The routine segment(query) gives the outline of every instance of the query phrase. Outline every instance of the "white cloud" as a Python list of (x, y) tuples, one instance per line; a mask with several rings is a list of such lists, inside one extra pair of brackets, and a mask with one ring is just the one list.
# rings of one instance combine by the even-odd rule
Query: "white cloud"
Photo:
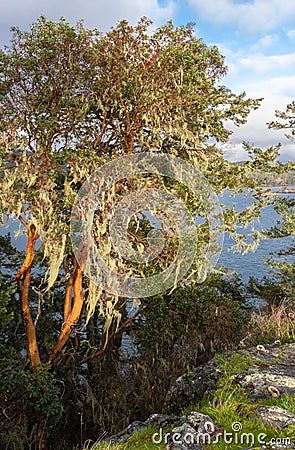
[(134, 24), (143, 16), (147, 16), (153, 20), (157, 26), (172, 18), (176, 9), (176, 3), (172, 0), (168, 0), (166, 6), (160, 6), (157, 0), (124, 0), (72, 0), (70, 3), (66, 0), (47, 0), (40, 2), (40, 0), (27, 0), (26, 2), (19, 0), (13, 0), (5, 2), (1, 6), (0, 28), (1, 30), (0, 37), (3, 41), (8, 42), (8, 31), (11, 26), (19, 26), (21, 29), (26, 28), (41, 15), (45, 15), (48, 19), (57, 20), (63, 15), (70, 22), (74, 24), (81, 19), (85, 19), (85, 26), (91, 28), (97, 28), (102, 31), (106, 31), (120, 20), (125, 19)]
[(248, 156), (244, 149), (242, 144), (235, 144), (229, 143), (231, 144), (227, 144), (220, 146), (226, 159), (231, 162), (243, 161), (248, 159)]
[(289, 30), (287, 33), (287, 37), (292, 41), (295, 41), (295, 29), (291, 29), (293, 30)]
[(247, 84), (247, 92), (255, 96), (265, 96), (263, 97), (271, 96), (279, 100), (279, 98), (290, 101), (295, 99), (295, 75), (291, 75), (289, 76), (268, 77), (259, 81), (260, 80), (253, 81), (249, 81)]
[(294, 162), (295, 154), (295, 145), (294, 143), (290, 143), (284, 146), (284, 151), (283, 156), (284, 160), (293, 160)]
[(286, 95), (290, 98), (295, 98), (295, 52), (291, 53), (266, 55), (262, 52), (252, 52), (246, 48), (241, 48), (235, 52), (232, 48), (217, 44), (225, 58), (225, 62), (228, 67), (228, 73), (223, 82), (236, 91), (243, 91), (260, 97), (270, 94)]
[(268, 94), (264, 99), (259, 109), (251, 112), (249, 116), (246, 124), (239, 127), (229, 126), (233, 133), (230, 139), (227, 153), (230, 160), (237, 161), (245, 158), (246, 153), (244, 151), (242, 147), (241, 142), (245, 141), (258, 147), (266, 149), (265, 148), (281, 143), (281, 157), (284, 161), (289, 158), (294, 160), (295, 154), (295, 144), (288, 140), (283, 134), (288, 130), (280, 130), (268, 129), (267, 123), (268, 123), (275, 119), (275, 110), (284, 110), (289, 101), (289, 97)]
[(242, 70), (249, 70), (258, 74), (265, 73), (281, 73), (284, 71), (289, 71), (295, 69), (295, 53), (279, 55), (274, 55), (266, 56), (261, 53), (256, 53), (243, 57), (238, 62)]
[(246, 141), (259, 147), (266, 148), (280, 142), (282, 145), (281, 151), (282, 159), (295, 158), (295, 144), (286, 139), (282, 130), (269, 130), (266, 123), (275, 119), (275, 110), (284, 110), (287, 104), (295, 99), (295, 53), (280, 55), (275, 55), (266, 56), (262, 53), (253, 53), (240, 49), (236, 52), (229, 48), (224, 47), (222, 50), (229, 62), (229, 71), (223, 82), (232, 89), (235, 93), (246, 92), (247, 96), (254, 98), (259, 98), (263, 97), (264, 99), (259, 109), (251, 112), (245, 125), (238, 127), (229, 126), (234, 132), (230, 139), (231, 151), (228, 155), (229, 159), (234, 160), (240, 160), (245, 158), (245, 154), (240, 143)]
[(294, 20), (295, 16), (294, 0), (255, 0), (252, 2), (245, 1), (237, 3), (232, 0), (189, 0), (189, 4), (195, 9), (202, 19), (206, 19), (206, 21), (218, 24), (228, 24), (237, 26), (249, 33), (259, 32), (260, 33), (277, 28), (284, 23)]
[(266, 49), (270, 47), (275, 43), (277, 42), (279, 38), (278, 35), (266, 35), (258, 39), (258, 40), (251, 48), (250, 50), (253, 52), (261, 51), (262, 49)]

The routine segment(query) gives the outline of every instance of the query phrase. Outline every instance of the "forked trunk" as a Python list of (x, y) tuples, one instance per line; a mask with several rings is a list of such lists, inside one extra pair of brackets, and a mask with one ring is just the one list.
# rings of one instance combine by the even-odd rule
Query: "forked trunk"
[(38, 372), (41, 367), (41, 362), (38, 347), (36, 333), (36, 328), (34, 323), (32, 317), (29, 299), (29, 293), (31, 281), (31, 270), (35, 254), (35, 243), (39, 236), (36, 233), (36, 229), (34, 225), (29, 225), (20, 218), (21, 222), (25, 225), (27, 229), (28, 239), (26, 251), (26, 256), (23, 265), (16, 276), (16, 280), (19, 292), (21, 315), (25, 330), (26, 336), (28, 355), (33, 372)]
[[(38, 372), (41, 368), (41, 361), (38, 346), (36, 332), (36, 327), (32, 317), (29, 298), (31, 279), (31, 271), (35, 255), (35, 244), (39, 236), (36, 232), (36, 228), (33, 224), (29, 225), (21, 218), (20, 219), (21, 223), (27, 228), (27, 233), (28, 239), (26, 251), (26, 256), (22, 266), (16, 276), (16, 280), (19, 292), (20, 306), (21, 314), (26, 336), (28, 357), (30, 361), (31, 367), (33, 372)], [(34, 440), (35, 450), (47, 450), (47, 445), (45, 435), (45, 425), (44, 421), (40, 419), (35, 425)]]
[[(49, 363), (53, 363), (55, 359), (59, 356), (64, 346), (68, 340), (73, 330), (73, 326), (76, 324), (80, 317), (84, 303), (84, 299), (82, 291), (82, 269), (76, 264), (73, 275), (72, 279), (70, 279), (67, 285), (64, 312), (65, 320), (62, 327), (61, 331), (57, 340), (54, 347), (51, 352), (48, 361)], [(73, 290), (73, 304), (71, 308), (71, 296)]]

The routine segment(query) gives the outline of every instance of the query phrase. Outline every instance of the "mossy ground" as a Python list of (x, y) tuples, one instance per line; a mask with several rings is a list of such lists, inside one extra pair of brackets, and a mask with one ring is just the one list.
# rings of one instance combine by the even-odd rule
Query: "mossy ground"
[[(235, 442), (230, 443), (226, 442), (222, 438), (218, 441), (204, 447), (207, 449), (226, 450), (230, 449), (235, 450), (241, 449), (250, 446), (260, 448), (259, 438), (267, 442), (274, 438), (276, 442), (288, 438), (293, 442), (295, 439), (295, 426), (289, 427), (283, 430), (264, 425), (261, 421), (255, 419), (253, 412), (257, 406), (265, 405), (270, 406), (275, 405), (286, 409), (290, 412), (295, 414), (295, 397), (286, 395), (279, 398), (271, 398), (259, 400), (255, 403), (249, 399), (249, 391), (233, 382), (234, 376), (253, 365), (259, 365), (259, 361), (254, 361), (250, 358), (235, 354), (230, 360), (223, 358), (219, 359), (220, 366), (224, 373), (219, 383), (219, 387), (212, 397), (204, 400), (198, 409), (211, 416), (214, 421), (225, 431), (233, 434), (233, 438)], [(234, 428), (238, 423), (241, 429), (235, 433)]]
[(144, 430), (134, 434), (128, 441), (128, 443), (122, 444), (104, 444), (96, 445), (92, 447), (85, 447), (85, 450), (144, 450), (155, 450), (164, 449), (164, 443), (157, 444), (153, 442), (153, 435), (159, 432), (159, 430), (153, 427), (149, 427)]
[[(218, 426), (218, 432), (222, 434), (218, 440), (213, 438), (211, 442), (204, 445), (205, 450), (237, 450), (248, 447), (255, 448), (260, 448), (259, 438), (268, 442), (272, 439), (283, 442), (287, 438), (295, 443), (295, 426), (291, 426), (282, 430), (267, 426), (253, 417), (253, 410), (258, 406), (265, 405), (270, 406), (275, 405), (286, 409), (290, 412), (295, 414), (295, 397), (287, 395), (277, 398), (273, 398), (263, 399), (254, 404), (249, 398), (250, 391), (238, 385), (234, 382), (234, 376), (242, 372), (247, 369), (252, 365), (259, 365), (259, 361), (255, 360), (248, 356), (243, 356), (239, 354), (234, 354), (230, 357), (218, 357), (220, 367), (223, 371), (223, 375), (218, 384), (218, 388), (212, 396), (204, 399), (202, 403), (197, 405), (193, 405), (183, 413), (195, 410), (208, 414)], [(148, 427), (147, 429), (132, 436), (126, 444), (98, 445), (91, 447), (91, 450), (147, 450), (164, 449), (165, 445), (164, 441), (159, 444), (153, 443), (153, 434), (160, 432), (156, 428)], [(235, 426), (242, 428), (237, 431), (233, 430)], [(228, 433), (227, 437), (224, 440), (224, 430)], [(231, 438), (228, 434), (232, 433)]]

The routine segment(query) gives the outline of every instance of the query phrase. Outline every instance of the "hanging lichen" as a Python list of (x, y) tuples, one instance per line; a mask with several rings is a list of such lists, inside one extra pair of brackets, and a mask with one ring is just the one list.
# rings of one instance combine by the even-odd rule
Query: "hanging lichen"
[[(37, 241), (48, 265), (48, 275), (42, 289), (53, 288), (59, 274), (66, 272), (65, 299), (67, 313), (65, 321), (60, 325), (59, 336), (50, 356), (51, 362), (65, 345), (78, 321), (82, 319), (87, 302), (88, 320), (99, 301), (101, 314), (105, 316), (105, 334), (112, 320), (118, 326), (121, 317), (116, 297), (105, 301), (101, 286), (95, 286), (83, 278), (83, 270), (96, 271), (97, 278), (101, 277), (97, 254), (109, 268), (122, 276), (122, 280), (153, 277), (171, 265), (179, 248), (177, 221), (165, 214), (165, 203), (152, 209), (153, 220), (150, 224), (151, 213), (144, 210), (134, 212), (126, 227), (126, 240), (132, 260), (120, 255), (109, 234), (110, 218), (119, 201), (128, 195), (153, 188), (178, 197), (186, 206), (194, 220), (200, 219), (196, 226), (198, 239), (194, 249), (196, 258), (191, 268), (190, 280), (200, 276), (210, 238), (210, 225), (202, 205), (207, 200), (203, 192), (194, 196), (189, 188), (164, 176), (147, 173), (142, 176), (125, 177), (106, 190), (102, 189), (94, 203), (88, 205), (90, 211), (81, 231), (92, 238), (78, 250), (82, 259), (79, 267), (69, 241), (72, 206), (80, 189), (94, 171), (121, 156), (144, 153), (173, 155), (187, 161), (204, 175), (217, 195), (228, 189), (235, 193), (250, 187), (256, 203), (242, 211), (226, 208), (224, 212), (225, 228), (236, 240), (237, 248), (242, 251), (255, 248), (260, 237), (255, 230), (250, 230), (254, 241), (248, 242), (239, 226), (251, 224), (270, 200), (265, 191), (259, 191), (250, 175), (253, 171), (267, 169), (268, 162), (273, 169), (275, 150), (264, 154), (256, 152), (245, 165), (234, 165), (225, 160), (220, 149), (206, 141), (208, 136), (225, 143), (231, 133), (225, 125), (228, 120), (237, 125), (245, 123), (249, 112), (259, 106), (259, 100), (247, 99), (244, 94), (236, 95), (219, 82), (227, 70), (222, 56), (215, 46), (209, 47), (195, 35), (191, 26), (175, 28), (171, 21), (151, 33), (147, 32), (151, 21), (143, 19), (134, 27), (123, 20), (106, 34), (87, 29), (81, 24), (73, 27), (63, 19), (58, 24), (42, 17), (25, 33), (15, 27), (12, 45), (0, 52), (0, 219), (8, 214), (20, 220), (24, 231), (34, 230), (29, 249), (33, 257)], [(160, 236), (151, 234), (151, 228), (161, 231), (164, 243), (159, 253), (151, 260), (143, 259), (149, 247), (153, 247)], [(177, 264), (172, 274), (176, 279), (181, 266)], [(180, 226), (186, 218), (180, 215)], [(87, 259), (87, 254), (93, 254), (93, 259)]]

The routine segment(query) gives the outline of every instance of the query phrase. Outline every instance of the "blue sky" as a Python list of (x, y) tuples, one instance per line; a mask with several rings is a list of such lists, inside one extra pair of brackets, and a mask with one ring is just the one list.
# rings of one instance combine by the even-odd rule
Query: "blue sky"
[(176, 25), (196, 22), (196, 35), (204, 40), (207, 45), (216, 44), (225, 58), (229, 74), (221, 81), (236, 93), (245, 91), (249, 97), (265, 97), (262, 106), (250, 115), (248, 123), (234, 131), (229, 143), (226, 147), (227, 157), (232, 160), (244, 159), (241, 143), (243, 139), (263, 148), (278, 142), (282, 143), (282, 159), (295, 159), (295, 144), (286, 140), (281, 132), (267, 129), (266, 122), (273, 120), (275, 109), (284, 109), (287, 104), (295, 99), (295, 0), (289, 0), (138, 0), (26, 0), (10, 0), (1, 5), (0, 30), (1, 44), (7, 44), (10, 36), (9, 27), (16, 26), (25, 29), (42, 14), (50, 19), (57, 20), (62, 16), (73, 23), (84, 18), (86, 27), (95, 27), (103, 31), (107, 30), (119, 20), (123, 18), (134, 24), (143, 14), (153, 19), (157, 27), (171, 18)]

